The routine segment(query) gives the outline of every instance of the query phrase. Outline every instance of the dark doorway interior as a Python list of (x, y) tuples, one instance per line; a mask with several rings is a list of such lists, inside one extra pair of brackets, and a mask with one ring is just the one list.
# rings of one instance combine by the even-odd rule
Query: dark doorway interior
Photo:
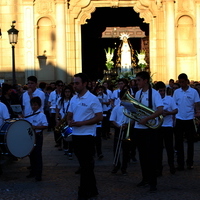
[[(139, 18), (139, 14), (134, 11), (132, 7), (128, 7), (126, 8), (96, 8), (96, 12), (92, 13), (91, 19), (87, 20), (87, 24), (81, 26), (82, 36), (82, 68), (84, 73), (88, 74), (91, 80), (102, 79), (103, 77), (103, 70), (106, 69), (105, 62), (106, 60), (104, 48), (105, 50), (109, 47), (118, 47), (120, 42), (119, 38), (102, 38), (102, 32), (104, 32), (107, 27), (121, 27), (140, 26), (141, 30), (145, 31), (145, 35), (148, 36), (149, 34), (149, 24), (143, 23), (143, 19)], [(139, 51), (141, 47), (141, 43), (140, 38), (129, 38), (130, 41), (134, 49), (135, 50)]]

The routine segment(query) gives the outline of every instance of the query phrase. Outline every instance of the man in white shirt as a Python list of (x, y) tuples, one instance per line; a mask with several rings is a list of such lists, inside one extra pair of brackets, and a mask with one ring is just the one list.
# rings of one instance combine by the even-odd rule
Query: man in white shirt
[(113, 107), (120, 104), (121, 101), (119, 97), (121, 89), (122, 90), (127, 84), (128, 86), (128, 81), (125, 79), (119, 79), (118, 82), (118, 89), (114, 90), (112, 94), (111, 103), (112, 107)]
[(140, 163), (142, 174), (142, 180), (138, 185), (137, 183), (137, 187), (141, 187), (146, 185), (149, 184), (150, 186), (150, 192), (154, 192), (158, 189), (156, 188), (157, 184), (156, 164), (157, 160), (157, 131), (156, 129), (148, 128), (146, 125), (148, 121), (156, 119), (159, 116), (163, 113), (163, 103), (160, 95), (155, 89), (151, 88), (150, 81), (150, 76), (148, 72), (144, 71), (143, 71), (136, 74), (136, 81), (139, 89), (140, 89), (136, 94), (135, 99), (145, 106), (150, 108), (154, 110), (155, 112), (143, 118), (138, 122), (136, 120), (135, 124), (134, 129), (136, 136), (136, 141), (139, 154)]
[[(126, 170), (127, 168), (127, 164), (129, 160), (130, 149), (129, 146), (130, 142), (128, 145), (126, 138), (127, 134), (127, 128), (130, 121), (130, 119), (124, 115), (123, 110), (124, 110), (124, 106), (120, 104), (114, 107), (111, 113), (110, 120), (114, 126), (114, 141), (113, 145), (114, 157), (114, 162), (113, 160), (114, 167), (111, 173), (116, 174), (119, 169), (121, 168), (121, 171), (123, 175), (126, 175), (127, 174)], [(121, 90), (120, 95), (120, 99), (121, 99), (126, 90)], [(122, 148), (122, 163), (120, 160), (120, 151)], [(129, 131), (128, 133), (128, 138), (129, 136)]]
[(40, 107), (40, 111), (43, 112), (44, 112), (44, 104), (45, 96), (44, 92), (43, 92), (38, 89), (37, 88), (37, 78), (34, 76), (30, 76), (27, 78), (28, 84), (28, 89), (25, 93), (24, 92), (22, 97), (23, 113), (24, 117), (28, 115), (28, 114), (32, 112), (31, 104), (30, 103), (30, 99), (32, 99), (32, 98), (37, 96), (40, 97), (40, 98), (42, 102), (42, 106)]
[(168, 162), (168, 164), (170, 168), (170, 173), (173, 174), (175, 173), (174, 160), (174, 150), (173, 141), (174, 127), (173, 129), (174, 121), (174, 115), (177, 114), (178, 111), (177, 106), (173, 98), (174, 97), (168, 96), (166, 94), (166, 88), (165, 84), (161, 81), (160, 81), (155, 84), (156, 91), (157, 89), (160, 94), (163, 102), (164, 107), (162, 116), (163, 114), (164, 119), (163, 123), (161, 127), (158, 131), (159, 131), (158, 136), (158, 148), (159, 146), (158, 153), (157, 175), (162, 177), (162, 173), (163, 165), (162, 167), (163, 151), (163, 145), (164, 143), (167, 152)]
[(50, 121), (51, 127), (54, 131), (54, 139), (56, 144), (55, 147), (59, 147), (59, 150), (62, 150), (60, 144), (59, 145), (60, 132), (57, 133), (54, 129), (56, 125), (56, 104), (58, 99), (60, 98), (63, 87), (63, 85), (64, 85), (62, 80), (57, 80), (55, 84), (56, 85), (56, 89), (51, 92), (49, 96), (48, 102), (50, 110)]
[(98, 190), (96, 186), (96, 179), (94, 173), (94, 164), (95, 144), (94, 137), (96, 133), (96, 124), (103, 119), (102, 111), (102, 107), (100, 102), (98, 98), (90, 92), (88, 91), (87, 86), (89, 79), (84, 73), (74, 74), (74, 90), (78, 93), (72, 97), (67, 116), (68, 125), (73, 128), (72, 138), (74, 146), (74, 152), (79, 161), (80, 167), (80, 185), (78, 193), (78, 200), (82, 200), (87, 199), (94, 197), (98, 195)]
[(176, 115), (175, 135), (175, 139), (177, 154), (177, 163), (178, 165), (177, 170), (181, 171), (184, 170), (184, 164), (185, 166), (184, 157), (184, 147), (183, 143), (184, 133), (187, 140), (188, 147), (187, 152), (187, 158), (186, 162), (188, 170), (189, 169), (193, 169), (194, 144), (194, 140), (195, 130), (194, 122), (193, 120), (195, 116), (200, 116), (200, 99), (197, 91), (189, 86), (188, 83), (189, 82), (188, 78), (186, 74), (183, 73), (178, 76), (179, 84), (182, 87), (174, 91), (173, 97), (178, 107), (178, 112)]

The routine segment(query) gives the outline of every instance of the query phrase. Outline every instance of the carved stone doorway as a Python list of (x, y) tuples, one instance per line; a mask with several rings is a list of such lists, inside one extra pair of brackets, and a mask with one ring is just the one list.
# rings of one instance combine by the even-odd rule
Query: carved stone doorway
[[(103, 7), (99, 8), (96, 8), (95, 12), (91, 14), (91, 19), (87, 20), (87, 24), (81, 25), (82, 39), (82, 70), (94, 79), (102, 78), (103, 74), (103, 70), (105, 69), (105, 53), (104, 49), (107, 49), (108, 47), (117, 48), (120, 42), (119, 35), (115, 37), (111, 38), (102, 38), (102, 34), (106, 29), (106, 27), (134, 27), (138, 26), (143, 31), (144, 31), (146, 36), (150, 35), (149, 34), (149, 24), (143, 23), (143, 19), (140, 18), (138, 13), (135, 12), (132, 7), (116, 8), (108, 8)], [(139, 52), (141, 48), (141, 38), (133, 38), (129, 38), (134, 50)]]

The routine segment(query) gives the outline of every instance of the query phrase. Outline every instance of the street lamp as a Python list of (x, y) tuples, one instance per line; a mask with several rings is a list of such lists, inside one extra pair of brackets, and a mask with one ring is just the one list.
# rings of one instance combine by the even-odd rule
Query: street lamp
[(15, 69), (15, 44), (17, 44), (18, 34), (19, 31), (16, 28), (15, 30), (15, 25), (16, 21), (12, 21), (11, 29), (10, 29), (7, 31), (8, 33), (10, 43), (12, 46), (12, 75), (13, 85), (16, 84), (16, 80)]

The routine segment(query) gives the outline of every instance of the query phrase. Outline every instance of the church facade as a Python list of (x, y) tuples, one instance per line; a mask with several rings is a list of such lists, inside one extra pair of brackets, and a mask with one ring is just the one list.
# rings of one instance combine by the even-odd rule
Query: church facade
[(87, 19), (91, 19), (91, 13), (95, 12), (95, 9), (99, 7), (110, 7), (114, 8), (121, 7), (132, 7), (135, 12), (139, 13), (140, 18), (144, 19), (143, 23), (149, 23), (149, 62), (151, 74), (153, 74), (153, 80), (168, 82), (172, 78), (176, 80), (179, 73), (186, 73), (190, 80), (200, 81), (200, 0), (19, 0), (15, 1), (11, 0), (0, 0), (0, 26), (2, 34), (0, 40), (0, 78), (8, 82), (12, 82), (12, 59), (11, 46), (9, 43), (7, 31), (10, 27), (12, 21), (16, 19), (16, 24), (15, 28), (19, 30), (18, 41), (15, 47), (15, 55), (16, 77), (18, 83), (24, 84), (28, 76), (33, 75), (37, 76), (39, 81), (51, 82), (60, 79), (67, 83), (71, 82), (72, 78), (74, 74), (82, 71), (81, 27), (81, 25), (85, 24)]

